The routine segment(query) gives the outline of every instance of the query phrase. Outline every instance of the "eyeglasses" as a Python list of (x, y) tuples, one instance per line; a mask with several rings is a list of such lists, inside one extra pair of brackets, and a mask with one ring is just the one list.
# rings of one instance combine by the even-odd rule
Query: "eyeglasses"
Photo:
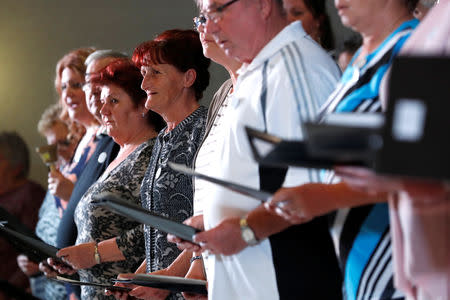
[(194, 28), (196, 31), (200, 31), (199, 28), (201, 26), (205, 26), (207, 19), (203, 14), (201, 14), (197, 17), (195, 17), (193, 18)]
[(216, 23), (222, 18), (222, 14), (225, 9), (234, 3), (238, 1), (239, 0), (231, 0), (219, 6), (214, 9), (206, 11), (202, 13), (197, 17), (193, 18), (194, 24), (194, 28), (198, 31), (200, 26), (202, 25), (204, 26), (208, 20), (212, 21), (212, 22)]

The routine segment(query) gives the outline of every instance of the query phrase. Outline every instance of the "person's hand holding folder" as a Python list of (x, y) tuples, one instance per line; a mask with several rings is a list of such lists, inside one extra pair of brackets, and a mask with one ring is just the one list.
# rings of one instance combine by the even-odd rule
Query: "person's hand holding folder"
[[(108, 296), (114, 296), (116, 299), (121, 300), (127, 300), (131, 298), (129, 297), (132, 297), (129, 293), (134, 289), (138, 287), (138, 286), (133, 284), (116, 282), (113, 286), (128, 288), (132, 290), (128, 291), (114, 291), (107, 289), (105, 289), (105, 295)], [(117, 279), (123, 280), (127, 279), (131, 279), (135, 277), (135, 273), (126, 273), (122, 274), (118, 274)]]
[[(104, 293), (107, 295), (114, 295), (115, 298), (121, 300), (127, 300), (130, 296), (139, 299), (143, 299), (162, 300), (166, 299), (170, 292), (169, 290), (148, 287), (135, 285), (130, 283), (125, 283), (117, 282), (113, 285), (132, 289), (128, 292), (120, 292), (116, 291), (114, 292), (108, 291)], [(119, 274), (117, 278), (119, 280), (135, 279), (136, 273), (128, 273), (124, 274)], [(153, 275), (167, 275), (165, 268), (151, 273)]]
[(62, 274), (71, 275), (76, 273), (76, 270), (71, 267), (70, 265), (56, 259), (52, 258), (48, 258), (47, 261), (40, 264), (40, 269), (43, 273), (44, 272), (47, 277), (54, 277), (58, 275), (58, 274)]
[[(197, 244), (195, 244), (172, 234), (167, 234), (167, 238), (169, 242), (176, 243), (178, 248), (181, 250), (187, 250), (191, 252), (200, 251), (201, 247)], [(183, 223), (189, 226), (191, 226), (198, 229), (202, 232), (204, 230), (203, 215), (196, 215), (198, 216), (193, 216), (185, 220)]]
[(80, 269), (86, 269), (91, 267), (97, 264), (95, 258), (96, 244), (94, 241), (89, 243), (84, 243), (68, 247), (62, 249), (57, 252), (57, 256), (61, 258), (65, 262), (77, 270)]

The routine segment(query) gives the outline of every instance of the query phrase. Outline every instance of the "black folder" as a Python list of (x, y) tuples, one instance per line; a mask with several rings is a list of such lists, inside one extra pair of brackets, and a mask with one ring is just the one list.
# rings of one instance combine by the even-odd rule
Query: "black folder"
[(169, 290), (173, 292), (186, 292), (198, 294), (207, 294), (206, 281), (202, 280), (183, 278), (184, 277), (167, 276), (147, 274), (138, 274), (132, 279), (122, 279), (113, 280), (114, 282), (131, 284), (149, 287), (162, 289)]
[(195, 228), (172, 220), (168, 218), (150, 211), (142, 207), (124, 200), (111, 193), (107, 193), (96, 196), (92, 203), (105, 207), (116, 213), (137, 221), (141, 223), (149, 225), (164, 232), (173, 234), (187, 241), (193, 242), (193, 236), (201, 230)]
[(104, 289), (107, 289), (111, 291), (115, 291), (128, 292), (132, 289), (125, 287), (115, 286), (111, 284), (105, 284), (99, 283), (89, 282), (74, 280), (73, 279), (61, 276), (57, 276), (54, 278), (49, 278), (53, 280), (64, 283), (70, 283), (68, 284), (83, 286), (83, 285), (88, 286), (96, 287)]
[(270, 193), (265, 191), (259, 190), (253, 188), (227, 181), (216, 178), (197, 172), (190, 168), (185, 165), (175, 163), (171, 162), (168, 162), (169, 167), (176, 171), (192, 176), (196, 177), (221, 186), (225, 188), (235, 192), (243, 195), (248, 196), (261, 201), (262, 202), (270, 201), (273, 195)]
[[(351, 120), (359, 114), (332, 114), (336, 116), (342, 115), (350, 120), (349, 124), (334, 124), (326, 121), (319, 123), (304, 123), (305, 141), (284, 141), (276, 137), (248, 128), (247, 133), (256, 160), (262, 164), (281, 166), (296, 166), (325, 168), (331, 168), (336, 165), (352, 165), (369, 167), (379, 174), (394, 175), (427, 179), (450, 180), (450, 139), (448, 135), (450, 128), (448, 113), (450, 109), (449, 93), (450, 79), (447, 72), (450, 68), (450, 57), (420, 57), (399, 57), (394, 60), (388, 91), (388, 105), (385, 115), (385, 121), (377, 127), (366, 127)], [(360, 114), (361, 119), (369, 114)]]
[(249, 127), (245, 128), (252, 152), (255, 160), (262, 165), (277, 167), (290, 167), (288, 166), (322, 169), (331, 169), (337, 165), (369, 166), (371, 162), (371, 152), (368, 146), (369, 142), (359, 131), (354, 131), (353, 141), (349, 144), (345, 143), (335, 136), (330, 136), (324, 133), (323, 127), (318, 124), (307, 124), (313, 131), (311, 135), (315, 133), (312, 140), (315, 144), (311, 144), (309, 140), (299, 141), (292, 141), (284, 140), (280, 138)]
[(36, 262), (39, 262), (45, 260), (50, 257), (60, 260), (56, 255), (59, 249), (44, 242), (38, 238), (33, 236), (29, 236), (20, 232), (10, 228), (4, 223), (0, 222), (0, 231), (5, 238), (13, 245), (20, 245), (20, 248), (24, 254), (25, 254), (31, 259)]
[(450, 180), (450, 140), (449, 136), (450, 126), (449, 116), (450, 106), (450, 57), (443, 57), (406, 56), (396, 58), (393, 63), (388, 92), (388, 105), (386, 113), (386, 125), (383, 129), (383, 148), (377, 153), (375, 171), (379, 173), (442, 180)]

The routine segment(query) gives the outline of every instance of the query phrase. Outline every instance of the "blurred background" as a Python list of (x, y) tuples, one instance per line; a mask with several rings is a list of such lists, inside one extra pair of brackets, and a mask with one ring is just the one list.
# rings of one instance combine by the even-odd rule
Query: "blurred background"
[[(128, 1), (118, 0), (82, 0), (72, 1), (50, 0), (0, 0), (0, 130), (14, 130), (23, 136), (29, 146), (31, 154), (31, 178), (39, 182), (45, 187), (47, 183), (47, 169), (34, 151), (35, 146), (43, 145), (45, 141), (37, 132), (36, 126), (45, 108), (56, 101), (56, 93), (54, 89), (55, 64), (64, 54), (73, 49), (86, 46), (93, 46), (99, 49), (113, 49), (131, 54), (135, 46), (144, 41), (152, 39), (159, 33), (167, 29), (179, 28), (184, 29), (192, 28), (192, 18), (198, 14), (193, 0), (132, 0)], [(227, 77), (225, 69), (212, 63), (210, 70), (211, 74), (211, 83), (201, 103), (207, 106), (213, 94)], [(328, 8), (338, 47), (351, 32), (341, 25), (333, 5), (333, 1), (329, 0)]]

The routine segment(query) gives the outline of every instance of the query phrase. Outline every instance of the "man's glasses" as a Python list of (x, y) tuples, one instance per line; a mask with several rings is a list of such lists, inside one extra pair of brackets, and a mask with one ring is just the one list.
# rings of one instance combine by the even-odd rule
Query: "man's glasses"
[(231, 0), (219, 6), (214, 9), (202, 12), (201, 12), (199, 16), (193, 19), (194, 23), (194, 28), (198, 31), (200, 26), (205, 26), (205, 25), (208, 19), (209, 20), (215, 23), (216, 23), (222, 18), (222, 14), (227, 7), (228, 7), (239, 0)]
[(199, 28), (201, 26), (205, 26), (207, 20), (205, 16), (202, 14), (201, 14), (197, 17), (195, 17), (193, 18), (194, 28), (196, 31), (200, 31)]

